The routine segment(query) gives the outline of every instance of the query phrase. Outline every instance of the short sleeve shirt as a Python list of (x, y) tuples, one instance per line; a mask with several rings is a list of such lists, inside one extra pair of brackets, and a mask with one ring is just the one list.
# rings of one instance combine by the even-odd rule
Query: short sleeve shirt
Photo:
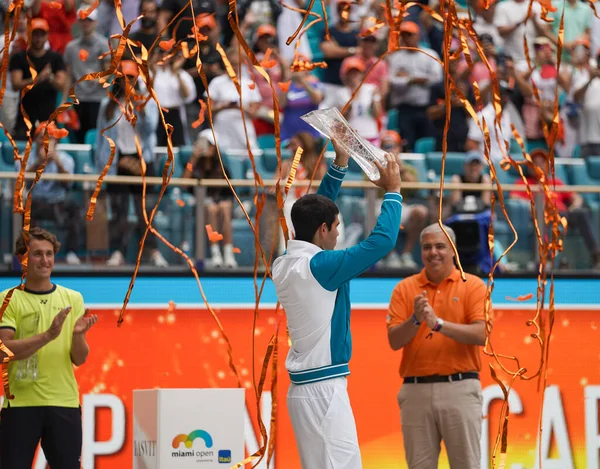
[[(78, 319), (84, 315), (84, 303), (82, 294), (55, 284), (50, 291), (41, 293), (15, 289), (0, 322), (0, 327), (15, 330), (14, 339), (25, 339), (46, 331), (59, 311), (68, 306), (73, 307), (67, 316), (60, 335), (40, 349), (28, 359), (10, 362), (8, 369), (11, 392), (15, 397), (10, 403), (11, 407), (50, 406), (77, 408), (79, 404), (79, 395), (70, 354), (71, 350), (73, 329)], [(1, 305), (10, 289), (0, 293), (0, 303)], [(4, 399), (4, 408), (10, 401)]]
[[(474, 275), (466, 274), (466, 283), (461, 280), (459, 271), (455, 270), (439, 285), (432, 284), (428, 279), (424, 269), (419, 273), (402, 280), (394, 289), (389, 306), (387, 324), (389, 329), (401, 324), (412, 316), (414, 309), (414, 298), (422, 292), (426, 290), (429, 302), (438, 317), (446, 321), (459, 324), (469, 324), (486, 319), (485, 312), (486, 287), (484, 282)], [(440, 333), (433, 333), (432, 338), (427, 338), (430, 332), (426, 324), (422, 324), (414, 339), (403, 348), (400, 375), (404, 377), (440, 375), (448, 375), (461, 372), (480, 371), (481, 363), (479, 346), (460, 343)], [(490, 307), (489, 318), (492, 315)]]

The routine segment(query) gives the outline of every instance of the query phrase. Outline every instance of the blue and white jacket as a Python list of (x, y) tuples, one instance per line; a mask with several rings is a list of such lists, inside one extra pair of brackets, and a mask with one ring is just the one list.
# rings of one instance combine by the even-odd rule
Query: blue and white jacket
[[(349, 281), (359, 275), (384, 257), (394, 248), (399, 231), (402, 205), (402, 196), (398, 193), (386, 193), (377, 223), (369, 237), (355, 246), (344, 250), (323, 250), (312, 243), (290, 239), (286, 253), (275, 261), (273, 267), (273, 278), (278, 298), (286, 313), (288, 329), (291, 341), (291, 347), (287, 357), (286, 364), (292, 383), (305, 384), (343, 376), (350, 374), (348, 365), (352, 352), (352, 341), (350, 327), (350, 315), (351, 311)], [(337, 197), (345, 172), (330, 167), (317, 192), (335, 201)]]

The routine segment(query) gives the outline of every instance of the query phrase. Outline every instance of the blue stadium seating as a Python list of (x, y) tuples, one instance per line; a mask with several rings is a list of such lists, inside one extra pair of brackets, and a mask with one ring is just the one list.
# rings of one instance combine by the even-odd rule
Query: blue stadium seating
[[(9, 142), (5, 142), (2, 146), (2, 156), (5, 163), (9, 165), (14, 169), (14, 149)], [(26, 146), (27, 142), (23, 141), (16, 141), (17, 148), (20, 155), (22, 155)]]
[(257, 137), (258, 145), (261, 150), (275, 149), (276, 147), (276, 142), (275, 135), (271, 134), (264, 134)]
[(3, 149), (4, 145), (9, 145), (10, 147), (10, 143), (6, 142), (0, 142), (0, 171), (3, 172), (9, 172), (14, 171), (14, 164), (10, 164), (6, 162), (3, 155), (4, 155), (4, 151)]
[(413, 151), (415, 153), (421, 153), (425, 154), (430, 153), (435, 151), (435, 144), (436, 142), (434, 137), (423, 137), (416, 140)]
[(387, 129), (391, 130), (398, 131), (398, 110), (393, 108), (388, 110), (387, 116), (388, 120), (387, 125)]
[[(465, 153), (461, 153), (447, 152), (446, 156), (445, 171), (445, 176), (449, 176), (462, 173), (465, 159)], [(433, 152), (426, 155), (427, 164), (429, 169), (435, 171), (436, 175), (441, 174), (442, 160), (443, 152)]]
[(91, 145), (95, 148), (97, 133), (97, 129), (91, 129), (86, 132), (85, 138), (84, 136), (84, 143), (87, 144)]

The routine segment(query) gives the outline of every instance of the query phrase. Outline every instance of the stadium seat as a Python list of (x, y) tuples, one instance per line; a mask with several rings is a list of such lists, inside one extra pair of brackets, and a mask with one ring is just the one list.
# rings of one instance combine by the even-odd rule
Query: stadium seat
[[(451, 152), (447, 152), (446, 156), (445, 171), (445, 176), (449, 176), (462, 173), (465, 159), (465, 153)], [(426, 155), (427, 163), (429, 170), (435, 171), (436, 175), (441, 174), (442, 160), (443, 152), (433, 152)]]
[(66, 152), (74, 159), (75, 167), (75, 174), (92, 174), (96, 173), (92, 152), (92, 146), (88, 144), (64, 144), (62, 143), (57, 145), (57, 150)]
[(187, 164), (193, 152), (193, 145), (185, 145), (179, 147), (179, 161), (181, 165), (182, 169)]
[(264, 134), (257, 137), (258, 145), (261, 150), (274, 149), (276, 148), (276, 144), (275, 135), (271, 134)]
[[(9, 142), (5, 142), (2, 146), (2, 156), (5, 163), (9, 165), (14, 169), (14, 149)], [(27, 142), (23, 141), (16, 141), (17, 148), (20, 155), (22, 155), (26, 146)]]
[(423, 137), (416, 140), (413, 151), (415, 153), (421, 153), (425, 154), (430, 153), (435, 151), (435, 137)]
[[(573, 164), (569, 165), (568, 168), (570, 175), (567, 181), (574, 185), (593, 185), (597, 186), (600, 185), (600, 175), (595, 171), (597, 168), (597, 162), (600, 157), (591, 157), (585, 160), (581, 159), (572, 162)], [(581, 194), (585, 201), (589, 204), (593, 202), (600, 202), (599, 194), (597, 193), (582, 192)], [(597, 179), (595, 176), (599, 176)]]
[[(517, 243), (509, 253), (509, 259), (523, 265), (535, 259), (535, 247), (537, 242), (534, 238), (533, 225), (530, 204), (528, 201), (517, 199), (509, 199), (505, 201), (507, 212), (518, 234), (518, 239)], [(503, 232), (499, 232), (499, 239), (506, 248), (513, 242), (513, 235), (509, 228)], [(505, 220), (498, 204), (495, 213), (500, 223)]]
[(0, 142), (0, 171), (5, 172), (9, 172), (14, 171), (14, 164), (10, 164), (5, 161), (3, 154), (3, 146), (8, 144), (10, 147), (10, 143), (4, 142)]
[[(267, 149), (263, 150), (262, 158), (261, 158), (264, 169), (270, 172), (275, 172), (278, 166), (277, 153), (275, 148)], [(289, 158), (293, 156), (289, 151), (281, 149), (281, 156), (282, 160)]]
[(398, 110), (393, 108), (388, 110), (387, 116), (388, 120), (387, 125), (387, 129), (390, 130), (398, 131)]
[(233, 241), (234, 246), (239, 248), (241, 252), (235, 256), (240, 267), (250, 267), (254, 265), (255, 255), (255, 240), (253, 232), (246, 219), (235, 219), (232, 221)]
[(87, 144), (92, 145), (92, 147), (95, 147), (97, 134), (97, 129), (91, 129), (86, 132), (86, 134), (84, 138), (84, 143)]
[[(423, 155), (416, 155), (403, 155), (402, 160), (404, 164), (412, 166), (417, 170), (418, 175), (417, 180), (420, 182), (427, 182), (428, 180), (427, 173), (428, 171), (426, 159)], [(422, 189), (417, 192), (416, 197), (419, 198), (423, 198), (427, 197), (428, 193), (427, 189)]]

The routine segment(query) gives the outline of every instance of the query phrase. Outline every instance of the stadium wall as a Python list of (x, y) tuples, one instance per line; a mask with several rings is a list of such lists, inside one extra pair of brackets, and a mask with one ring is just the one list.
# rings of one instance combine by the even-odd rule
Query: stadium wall
[[(76, 371), (82, 395), (84, 419), (84, 443), (82, 463), (84, 469), (131, 469), (133, 451), (131, 409), (133, 389), (168, 388), (237, 387), (238, 380), (229, 366), (228, 348), (201, 296), (193, 278), (138, 278), (121, 327), (117, 327), (117, 317), (131, 279), (124, 277), (56, 277), (55, 282), (82, 292), (87, 306), (101, 318), (89, 336), (91, 353), (87, 363)], [(539, 468), (540, 448), (543, 469), (600, 469), (600, 436), (598, 405), (600, 398), (600, 281), (592, 279), (560, 279), (555, 282), (556, 313), (545, 393), (537, 379), (516, 380), (510, 399), (507, 469)], [(352, 282), (354, 352), (348, 386), (356, 417), (365, 469), (405, 469), (397, 395), (401, 382), (397, 372), (401, 354), (388, 348), (385, 325), (387, 301), (398, 279), (363, 278)], [(203, 278), (202, 283), (208, 301), (222, 323), (233, 348), (233, 358), (241, 385), (247, 388), (246, 450), (251, 453), (257, 450), (260, 437), (256, 420), (258, 410), (252, 383), (252, 366), (259, 377), (265, 352), (279, 325), (277, 362), (278, 380), (275, 388), (268, 378), (260, 407), (263, 420), (269, 429), (272, 397), (277, 396), (276, 445), (273, 469), (301, 469), (285, 404), (285, 396), (289, 382), (284, 364), (288, 345), (285, 330), (285, 318), (275, 310), (276, 300), (272, 283), (266, 283), (253, 330), (255, 289), (251, 278)], [(511, 301), (537, 291), (536, 279), (497, 279), (492, 293), (496, 320), (491, 342), (497, 354), (516, 356), (529, 377), (540, 367), (541, 350), (526, 322), (535, 315), (535, 300)], [(483, 460), (490, 461), (498, 431), (503, 392), (491, 378), (490, 366), (494, 366), (504, 383), (509, 381), (494, 358), (485, 357), (481, 383), (484, 389)], [(0, 278), (0, 289), (13, 287), (18, 278)], [(508, 370), (517, 370), (516, 362), (504, 358), (500, 361)], [(38, 455), (34, 468), (45, 468), (43, 456)], [(543, 402), (543, 434), (537, 432)], [(440, 468), (449, 468), (442, 455)], [(253, 363), (252, 340), (256, 349)], [(482, 467), (492, 467), (488, 461)]]

